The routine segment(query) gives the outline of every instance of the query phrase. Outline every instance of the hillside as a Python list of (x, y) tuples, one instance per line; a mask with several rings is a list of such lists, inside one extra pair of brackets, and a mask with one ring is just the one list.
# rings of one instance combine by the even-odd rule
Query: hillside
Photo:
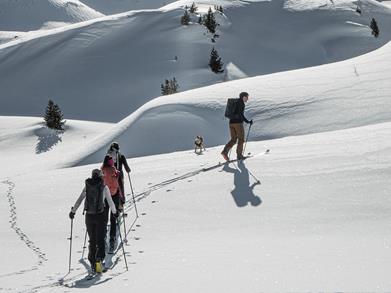
[[(137, 220), (130, 196), (126, 208), (129, 215), (126, 222), (129, 242), (125, 247), (129, 271), (126, 270), (122, 251), (105, 259), (115, 267), (91, 282), (83, 281), (87, 270), (86, 255), (82, 256), (85, 227), (81, 209), (76, 215), (73, 228), (72, 272), (67, 276), (68, 266), (70, 222), (67, 216), (69, 209), (81, 191), (84, 180), (98, 164), (74, 168), (39, 170), (9, 176), (4, 167), (0, 172), (0, 192), (3, 196), (0, 202), (0, 248), (8, 253), (0, 269), (0, 289), (9, 292), (125, 292), (205, 292), (318, 291), (388, 291), (391, 285), (387, 272), (391, 265), (389, 226), (390, 192), (389, 175), (391, 163), (390, 122), (359, 128), (251, 143), (246, 150), (259, 155), (239, 164), (216, 165), (221, 147), (210, 148), (200, 157), (189, 151), (134, 159), (130, 158), (132, 180), (137, 199), (137, 208), (140, 216)], [(19, 144), (1, 145), (2, 154), (23, 149)], [(77, 147), (79, 138), (62, 141), (65, 148)], [(52, 158), (43, 161), (49, 166), (56, 162)], [(18, 160), (19, 167), (23, 168), (26, 162)], [(266, 148), (271, 149), (269, 154), (261, 155)], [(66, 275), (65, 282), (58, 281)]]
[(103, 16), (104, 15), (76, 0), (3, 0), (0, 3), (0, 31), (21, 31), (25, 32), (34, 30), (47, 29), (63, 26), (69, 24), (83, 21)]
[(391, 73), (391, 42), (383, 47), (373, 52), (345, 61), (309, 68), (238, 80), (219, 84), (172, 95), (159, 97), (144, 105), (139, 109), (96, 138), (94, 142), (87, 143), (74, 154), (69, 155), (64, 161), (68, 165), (91, 163), (100, 161), (111, 141), (116, 140), (121, 143), (123, 151), (131, 156), (141, 156), (188, 149), (192, 148), (194, 136), (202, 134), (208, 147), (227, 143), (228, 133), (227, 121), (224, 117), (226, 98), (245, 90), (250, 93), (250, 99), (247, 105), (246, 116), (255, 121), (248, 139), (253, 140), (261, 140), (343, 129), (391, 121), (391, 100), (391, 83), (387, 80)]
[(107, 15), (112, 14), (133, 10), (148, 9), (154, 9), (162, 7), (171, 2), (176, 2), (173, 0), (113, 0), (109, 1), (105, 0), (79, 0), (84, 3), (90, 7)]
[[(204, 12), (215, 3), (225, 5), (224, 15), (216, 15), (220, 25), (217, 32), (220, 36), (213, 42), (203, 26), (193, 23), (188, 26), (180, 26), (180, 20), (185, 2), (174, 2), (161, 9), (130, 12), (70, 26), (45, 33), (41, 32), (0, 46), (0, 86), (2, 93), (0, 104), (0, 115), (25, 115), (40, 116), (49, 98), (58, 103), (68, 119), (117, 122), (160, 94), (160, 85), (167, 79), (176, 77), (180, 86), (180, 92), (222, 82), (227, 75), (212, 73), (208, 67), (210, 53), (213, 46), (217, 49), (225, 65), (230, 64), (238, 74), (227, 74), (231, 76), (254, 76), (330, 63), (362, 54), (383, 46), (391, 39), (391, 32), (385, 29), (391, 25), (390, 8), (371, 0), (360, 1), (362, 8), (362, 15), (355, 12), (356, 4), (350, 1), (334, 1), (335, 5), (319, 5), (319, 1), (312, 1), (310, 6), (292, 6), (289, 1), (275, 0), (270, 2), (220, 2), (206, 2), (199, 4), (200, 11)], [(373, 16), (378, 21), (381, 32), (378, 38), (374, 38), (368, 25)], [(237, 94), (237, 90), (225, 93), (225, 97)]]

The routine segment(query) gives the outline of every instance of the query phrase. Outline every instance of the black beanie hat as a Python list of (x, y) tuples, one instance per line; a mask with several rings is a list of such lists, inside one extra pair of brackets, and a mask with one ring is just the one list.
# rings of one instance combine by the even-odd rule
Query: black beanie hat
[(239, 96), (240, 98), (244, 98), (242, 97), (246, 96), (248, 97), (250, 95), (246, 92), (241, 92)]

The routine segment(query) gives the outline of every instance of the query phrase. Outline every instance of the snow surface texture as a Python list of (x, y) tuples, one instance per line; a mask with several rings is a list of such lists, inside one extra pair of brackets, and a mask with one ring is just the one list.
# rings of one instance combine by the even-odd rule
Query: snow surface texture
[(73, 23), (87, 20), (103, 16), (103, 14), (94, 10), (77, 0), (0, 0), (0, 31), (28, 31), (42, 29), (47, 29)]
[(100, 161), (111, 141), (118, 140), (125, 154), (139, 156), (192, 148), (194, 136), (201, 134), (204, 138), (207, 146), (226, 144), (228, 133), (228, 122), (224, 117), (226, 99), (233, 93), (238, 93), (245, 89), (251, 94), (246, 110), (246, 116), (254, 121), (249, 138), (250, 140), (273, 139), (281, 137), (342, 129), (391, 121), (391, 84), (388, 77), (391, 76), (391, 42), (385, 46), (371, 53), (345, 61), (316, 67), (244, 79), (215, 85), (173, 95), (160, 97), (146, 104), (102, 134), (93, 143), (89, 142), (72, 154), (64, 159), (64, 164), (70, 166)]
[(107, 15), (117, 13), (124, 12), (132, 10), (149, 9), (154, 9), (159, 8), (168, 4), (175, 1), (171, 0), (110, 0), (112, 1), (104, 0), (79, 0), (84, 3), (90, 7)]
[[(70, 221), (67, 217), (68, 211), (82, 188), (84, 180), (97, 165), (33, 172), (1, 180), (0, 192), (4, 195), (0, 201), (1, 250), (7, 252), (0, 269), (2, 291), (13, 292), (84, 292), (88, 291), (111, 292), (229, 292), (334, 291), (342, 292), (371, 291), (385, 292), (391, 289), (390, 272), (390, 191), (389, 178), (391, 161), (390, 122), (353, 129), (286, 138), (269, 141), (249, 143), (246, 150), (258, 155), (240, 164), (216, 165), (221, 148), (211, 148), (198, 157), (193, 151), (188, 151), (142, 158), (130, 159), (132, 182), (136, 194), (139, 217), (131, 229), (135, 214), (132, 204), (127, 205), (129, 215), (127, 221), (129, 245), (125, 246), (130, 271), (126, 271), (121, 251), (106, 261), (116, 264), (114, 268), (91, 282), (84, 282), (86, 259), (81, 259), (84, 236), (84, 220), (80, 210), (76, 215), (73, 233), (72, 272), (59, 282), (68, 270)], [(17, 145), (0, 147), (6, 155), (12, 148), (22, 152), (24, 148)], [(79, 139), (62, 143), (77, 147)], [(0, 178), (8, 177), (8, 172), (3, 167)], [(270, 148), (270, 154), (261, 155), (266, 148)]]
[[(333, 62), (362, 54), (382, 46), (391, 39), (391, 32), (385, 28), (391, 26), (390, 9), (370, 0), (360, 1), (363, 11), (361, 15), (355, 12), (356, 5), (348, 1), (308, 10), (294, 9), (281, 0), (267, 2), (249, 2), (233, 1), (230, 6), (227, 1), (200, 4), (200, 10), (204, 11), (215, 3), (225, 5), (224, 15), (217, 15), (220, 25), (217, 32), (220, 36), (214, 44), (204, 27), (194, 23), (188, 26), (180, 26), (180, 18), (183, 14), (183, 6), (191, 2), (175, 2), (157, 10), (139, 11), (110, 16), (45, 32), (37, 32), (0, 46), (0, 86), (2, 92), (0, 115), (27, 115), (40, 116), (49, 98), (59, 104), (67, 119), (117, 122), (160, 94), (160, 86), (165, 79), (176, 78), (182, 91), (222, 82), (227, 75), (212, 73), (208, 67), (210, 52), (215, 46), (225, 65), (233, 63), (243, 75), (253, 76)], [(378, 39), (372, 36), (369, 24), (372, 16), (377, 19), (381, 31)], [(226, 97), (234, 97), (243, 89), (227, 92)], [(76, 100), (79, 106), (73, 107)]]
[[(115, 124), (109, 123), (67, 120), (65, 133), (50, 131), (43, 126), (42, 118), (0, 116), (0, 157), (3, 167), (0, 171), (0, 249), (4, 255), (0, 269), (0, 292), (171, 292), (175, 293), (222, 292), (389, 292), (391, 288), (389, 273), (391, 269), (391, 207), (389, 178), (391, 173), (391, 82), (391, 42), (375, 51), (343, 62), (249, 78), (248, 65), (235, 60), (228, 66), (230, 75), (240, 79), (163, 97), (145, 99), (136, 112), (128, 102), (119, 105), (128, 111), (127, 117)], [(71, 257), (72, 270), (68, 273), (69, 239), (71, 226), (68, 213), (93, 168), (99, 168), (105, 150), (112, 140), (118, 140), (132, 170), (131, 177), (138, 217), (127, 180), (126, 225), (121, 224), (122, 235), (127, 232), (128, 244), (124, 246), (129, 270), (126, 270), (122, 250), (105, 259), (112, 269), (89, 282), (84, 281), (89, 265), (83, 247), (85, 231), (84, 218), (79, 208), (74, 221)], [(86, 50), (104, 38), (99, 30), (93, 42), (82, 42), (82, 29), (117, 21), (120, 36), (121, 19), (127, 14), (132, 23), (148, 14), (155, 15), (158, 11), (144, 11), (108, 17), (104, 20), (72, 25), (72, 30), (56, 29), (35, 40), (31, 35), (0, 48), (0, 81), (2, 88), (13, 82), (15, 92), (29, 86), (29, 80), (42, 77), (40, 69), (52, 66), (54, 76), (64, 68), (57, 65), (72, 61), (72, 57), (82, 62), (86, 57), (76, 43), (66, 43), (64, 37), (78, 38)], [(227, 122), (223, 117), (226, 98), (243, 90), (251, 92), (245, 115), (255, 120), (250, 135), (251, 142), (247, 143), (245, 153), (250, 152), (254, 155), (242, 163), (219, 164), (221, 150), (228, 137)], [(295, 13), (336, 9), (350, 2), (300, 2), (284, 2), (284, 8)], [(80, 97), (66, 108), (72, 112), (84, 107), (98, 120), (107, 120), (103, 114), (90, 108), (97, 104), (102, 108), (108, 105), (108, 100), (92, 99), (87, 105)], [(0, 109), (10, 104), (30, 110), (40, 103), (31, 87), (24, 100), (8, 100), (1, 92)], [(206, 151), (195, 155), (192, 143), (196, 134), (205, 136)], [(180, 15), (167, 6), (159, 12), (163, 20), (169, 14)], [(72, 63), (68, 71), (86, 82), (86, 75), (71, 71)], [(30, 71), (30, 75), (22, 76), (16, 65)], [(364, 2), (382, 10), (382, 4)], [(231, 3), (239, 9), (244, 3), (237, 1)], [(149, 157), (133, 157), (133, 155), (157, 154)], [(95, 87), (103, 83), (104, 79), (95, 81)], [(53, 88), (59, 88), (63, 80), (59, 80)], [(75, 83), (73, 90), (77, 93), (79, 84)]]

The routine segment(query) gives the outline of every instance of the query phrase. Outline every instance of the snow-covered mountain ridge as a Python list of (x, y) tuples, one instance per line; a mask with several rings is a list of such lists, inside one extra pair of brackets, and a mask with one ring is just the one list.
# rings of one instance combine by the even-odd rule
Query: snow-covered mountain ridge
[(49, 28), (61, 26), (71, 23), (79, 22), (103, 16), (103, 14), (85, 5), (78, 0), (2, 0), (0, 3), (0, 31), (27, 31), (38, 30), (44, 28), (48, 29)]
[[(68, 119), (76, 119), (117, 122), (160, 94), (160, 85), (165, 79), (176, 77), (182, 91), (218, 83), (224, 80), (224, 74), (216, 75), (209, 70), (208, 65), (211, 48), (216, 47), (225, 64), (233, 64), (240, 75), (252, 76), (312, 66), (346, 59), (375, 49), (383, 45), (391, 39), (391, 33), (385, 28), (391, 25), (389, 8), (379, 9), (379, 5), (370, 0), (361, 1), (362, 15), (355, 12), (356, 3), (348, 1), (335, 1), (335, 7), (330, 3), (317, 9), (303, 10), (294, 9), (281, 0), (267, 2), (226, 2), (201, 2), (203, 9), (214, 4), (226, 5), (223, 15), (218, 17), (221, 24), (217, 32), (220, 36), (214, 44), (204, 27), (194, 23), (188, 26), (180, 26), (180, 18), (183, 14), (182, 6), (189, 2), (176, 2), (156, 10), (132, 12), (111, 16), (46, 33), (39, 32), (37, 38), (28, 37), (0, 46), (0, 86), (3, 90), (0, 105), (1, 115), (26, 115), (39, 116), (50, 97), (59, 104)], [(381, 32), (378, 39), (372, 36), (369, 24), (372, 16), (378, 20)], [(25, 102), (31, 98), (35, 100), (33, 104)], [(18, 86), (21, 79), (24, 86)], [(79, 106), (74, 108), (75, 100)], [(230, 96), (237, 95), (233, 91)]]

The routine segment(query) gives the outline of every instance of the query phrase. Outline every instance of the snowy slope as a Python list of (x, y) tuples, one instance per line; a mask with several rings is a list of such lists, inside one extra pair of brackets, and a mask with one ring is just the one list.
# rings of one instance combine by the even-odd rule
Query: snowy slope
[(246, 117), (254, 120), (249, 139), (254, 140), (268, 139), (348, 128), (391, 121), (391, 84), (387, 76), (391, 76), (391, 42), (380, 49), (362, 56), (341, 62), (310, 68), (251, 78), (220, 84), (154, 99), (96, 138), (95, 142), (86, 144), (68, 157), (64, 158), (64, 164), (69, 165), (89, 163), (100, 161), (111, 141), (118, 140), (124, 152), (132, 156), (139, 156), (192, 148), (195, 135), (204, 135), (206, 147), (227, 143), (228, 131), (227, 122), (224, 118), (226, 98), (245, 90), (250, 93), (250, 98), (246, 111)]
[[(58, 103), (68, 119), (80, 119), (117, 122), (160, 94), (160, 85), (166, 79), (176, 77), (182, 91), (221, 82), (228, 77), (224, 74), (216, 75), (207, 68), (212, 47), (216, 47), (225, 64), (234, 64), (229, 69), (231, 78), (263, 74), (305, 67), (332, 62), (359, 55), (380, 47), (390, 40), (391, 32), (385, 29), (391, 25), (390, 9), (374, 1), (368, 0), (362, 1), (362, 16), (355, 12), (355, 4), (349, 1), (334, 1), (339, 4), (298, 9), (281, 0), (263, 2), (205, 2), (199, 6), (202, 12), (214, 3), (226, 5), (224, 15), (217, 16), (220, 23), (216, 44), (211, 42), (211, 36), (205, 32), (205, 28), (194, 23), (189, 26), (181, 26), (179, 20), (183, 13), (182, 6), (189, 2), (178, 2), (172, 3), (159, 10), (130, 12), (56, 30), (38, 34), (36, 39), (32, 35), (0, 46), (0, 86), (2, 92), (0, 115), (40, 115), (49, 98)], [(381, 32), (379, 38), (373, 37), (368, 26), (372, 16), (377, 19)], [(230, 92), (229, 96), (235, 95), (236, 91)]]
[[(130, 232), (130, 226), (135, 218), (134, 210), (128, 205), (129, 245), (125, 246), (130, 271), (126, 271), (121, 252), (106, 260), (115, 264), (115, 268), (89, 284), (82, 280), (86, 273), (85, 260), (80, 262), (84, 237), (84, 221), (80, 210), (76, 216), (73, 233), (72, 271), (62, 286), (58, 280), (68, 272), (68, 262), (70, 223), (67, 214), (91, 169), (100, 165), (37, 172), (8, 178), (0, 184), (0, 213), (1, 249), (8, 252), (0, 268), (1, 289), (8, 292), (125, 292), (223, 292), (350, 291), (390, 291), (391, 285), (388, 273), (390, 266), (390, 193), (389, 176), (391, 164), (391, 123), (385, 123), (360, 128), (259, 142), (249, 144), (247, 149), (254, 153), (270, 148), (270, 153), (249, 159), (245, 163), (214, 166), (219, 157), (220, 147), (207, 150), (204, 155), (197, 156), (191, 151), (135, 159), (131, 159), (132, 180), (138, 200), (137, 206), (140, 216)], [(262, 184), (255, 184), (258, 178)]]
[(73, 23), (87, 20), (103, 16), (103, 14), (94, 10), (77, 0), (2, 0), (0, 3), (0, 31), (26, 31), (37, 30), (43, 28), (47, 29), (54, 27), (63, 26), (69, 23)]
[(164, 6), (169, 3), (174, 2), (174, 0), (113, 0), (109, 1), (105, 0), (79, 0), (84, 3), (90, 7), (107, 15), (117, 13), (133, 10), (148, 9), (155, 9)]
[(73, 152), (79, 148), (84, 141), (90, 141), (98, 135), (110, 129), (112, 125), (108, 123), (104, 123), (67, 120), (65, 125), (66, 129), (64, 133), (60, 133), (47, 129), (44, 125), (42, 118), (28, 117), (12, 117), (0, 116), (0, 139), (1, 161), (7, 167), (0, 177), (5, 177), (17, 174), (24, 174), (53, 168), (58, 164), (55, 162), (65, 154)]

